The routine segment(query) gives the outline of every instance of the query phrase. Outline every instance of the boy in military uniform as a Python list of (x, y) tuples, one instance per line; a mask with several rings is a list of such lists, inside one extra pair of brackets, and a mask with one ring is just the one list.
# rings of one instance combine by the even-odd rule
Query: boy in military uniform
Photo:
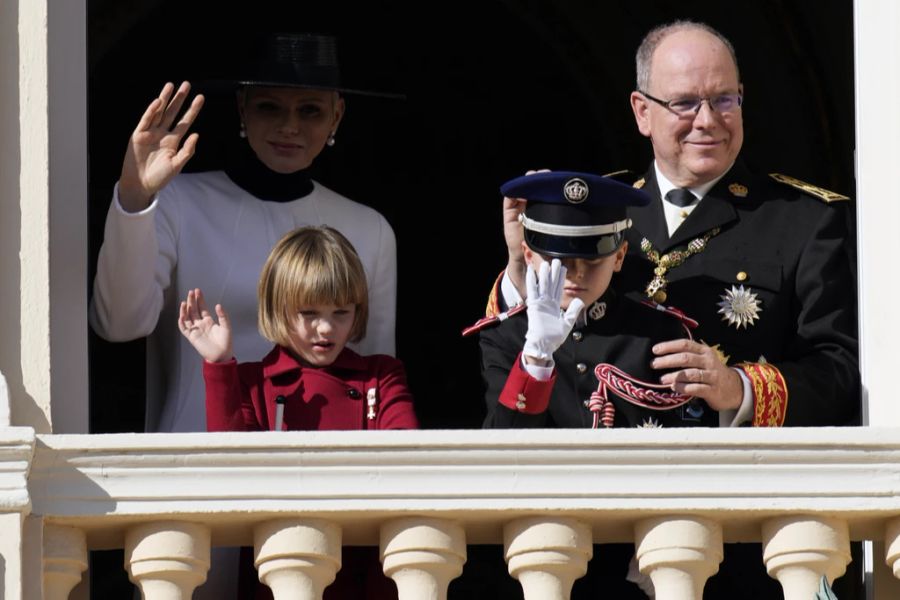
[(660, 341), (689, 337), (689, 327), (696, 324), (679, 312), (648, 302), (619, 295), (609, 288), (613, 274), (621, 269), (628, 247), (624, 234), (630, 224), (625, 208), (645, 205), (651, 200), (645, 193), (607, 177), (567, 172), (544, 172), (517, 178), (502, 186), (503, 195), (528, 199), (527, 208), (521, 220), (524, 228), (523, 251), (528, 263), (526, 307), (503, 319), (487, 319), (472, 330), (479, 330), (488, 412), (484, 426), (491, 428), (532, 427), (636, 427), (713, 425), (718, 417), (701, 401), (671, 390), (669, 385), (659, 383), (660, 372), (652, 368), (653, 346)]

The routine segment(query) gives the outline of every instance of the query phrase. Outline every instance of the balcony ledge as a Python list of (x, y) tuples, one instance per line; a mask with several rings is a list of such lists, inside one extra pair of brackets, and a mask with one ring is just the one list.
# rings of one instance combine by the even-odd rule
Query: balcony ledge
[(126, 524), (160, 518), (215, 520), (214, 543), (246, 543), (252, 523), (286, 514), (325, 518), (353, 527), (348, 543), (373, 543), (379, 524), (388, 518), (426, 514), (464, 523), (471, 543), (498, 541), (502, 522), (534, 514), (572, 516), (592, 526), (596, 540), (631, 541), (634, 520), (657, 514), (688, 514), (721, 520), (726, 541), (759, 541), (759, 523), (768, 517), (787, 514), (813, 514), (846, 519), (853, 539), (880, 539), (883, 519), (900, 515), (900, 429), (852, 428), (765, 429), (566, 430), (323, 432), (76, 435), (39, 435), (28, 485), (34, 512), (55, 523), (80, 527), (87, 532), (92, 546), (119, 542), (114, 536)]

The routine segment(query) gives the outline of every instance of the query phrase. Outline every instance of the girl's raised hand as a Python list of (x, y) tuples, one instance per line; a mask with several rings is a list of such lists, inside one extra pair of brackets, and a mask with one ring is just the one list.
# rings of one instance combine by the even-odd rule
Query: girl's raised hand
[(217, 304), (215, 309), (218, 322), (213, 317), (207, 307), (200, 288), (188, 292), (186, 300), (181, 302), (178, 320), (178, 327), (182, 334), (205, 360), (209, 362), (222, 362), (230, 360), (233, 356), (231, 328), (227, 313), (221, 305)]
[(137, 212), (146, 208), (154, 196), (179, 172), (193, 155), (197, 144), (198, 134), (194, 133), (183, 139), (204, 104), (204, 96), (196, 96), (180, 120), (175, 124), (175, 119), (190, 91), (190, 84), (184, 81), (175, 92), (173, 83), (166, 83), (159, 96), (150, 103), (129, 140), (119, 181), (119, 199), (122, 206), (127, 212)]

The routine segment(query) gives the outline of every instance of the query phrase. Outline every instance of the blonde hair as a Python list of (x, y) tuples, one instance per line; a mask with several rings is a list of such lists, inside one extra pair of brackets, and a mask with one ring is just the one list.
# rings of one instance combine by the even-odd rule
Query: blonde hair
[(315, 227), (310, 226), (296, 229), (282, 237), (272, 250), (261, 272), (258, 288), (259, 309), (258, 325), (261, 335), (275, 344), (290, 346), (290, 334), (300, 308), (304, 306), (327, 304), (338, 306), (352, 304), (356, 306), (354, 323), (350, 333), (350, 341), (359, 341), (365, 334), (368, 315), (368, 293), (365, 273), (359, 257), (351, 244), (341, 233), (327, 226)]

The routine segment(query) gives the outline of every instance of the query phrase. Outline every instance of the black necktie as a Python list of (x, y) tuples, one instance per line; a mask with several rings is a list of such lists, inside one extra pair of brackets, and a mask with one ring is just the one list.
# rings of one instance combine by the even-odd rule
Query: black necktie
[(669, 191), (666, 195), (666, 200), (672, 204), (679, 207), (684, 207), (689, 206), (695, 202), (697, 198), (688, 188), (676, 188)]

